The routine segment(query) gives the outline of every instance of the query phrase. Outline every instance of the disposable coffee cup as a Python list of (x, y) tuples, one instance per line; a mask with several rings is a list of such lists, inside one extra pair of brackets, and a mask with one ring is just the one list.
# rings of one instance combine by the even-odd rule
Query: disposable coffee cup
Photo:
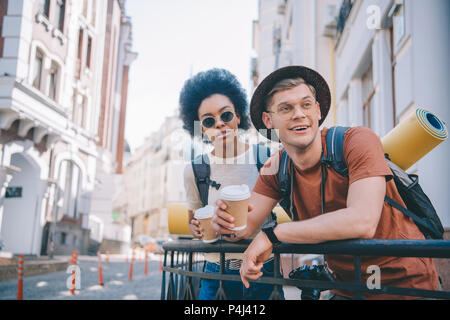
[(218, 240), (218, 234), (213, 228), (211, 224), (213, 215), (214, 215), (214, 207), (209, 205), (206, 206), (195, 211), (194, 218), (199, 221), (203, 236), (202, 237), (202, 241), (206, 243), (212, 243)]
[(250, 191), (248, 185), (242, 184), (244, 185), (233, 185), (225, 187), (221, 190), (220, 199), (224, 201), (227, 205), (226, 211), (233, 216), (234, 220), (233, 224), (236, 226), (230, 230), (237, 231), (242, 230), (246, 228), (247, 224), (248, 206), (250, 195)]

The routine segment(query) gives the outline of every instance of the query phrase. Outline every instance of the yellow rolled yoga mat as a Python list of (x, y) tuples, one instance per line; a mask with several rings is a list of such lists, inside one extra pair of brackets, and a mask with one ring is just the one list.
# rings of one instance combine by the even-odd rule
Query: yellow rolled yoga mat
[(170, 234), (185, 235), (191, 235), (188, 225), (188, 212), (186, 204), (171, 204), (168, 209), (168, 228)]
[(388, 154), (392, 162), (396, 164), (404, 170), (406, 170), (437, 146), (448, 138), (448, 132), (445, 123), (432, 113), (421, 108), (419, 108), (389, 132), (386, 136), (382, 138), (383, 151)]
[[(170, 234), (183, 235), (191, 235), (188, 225), (188, 212), (186, 204), (173, 204), (169, 206), (168, 213), (168, 226)], [(274, 210), (277, 216), (278, 223), (282, 223), (292, 221), (282, 208), (277, 206)]]

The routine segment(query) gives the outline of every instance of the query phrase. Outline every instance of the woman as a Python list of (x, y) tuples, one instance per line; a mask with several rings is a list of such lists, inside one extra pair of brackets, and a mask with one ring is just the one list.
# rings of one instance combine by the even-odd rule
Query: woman
[[(240, 140), (238, 136), (238, 129), (246, 130), (251, 126), (247, 112), (248, 106), (246, 94), (236, 77), (228, 71), (223, 69), (212, 69), (198, 74), (186, 81), (180, 95), (180, 113), (186, 130), (193, 136), (198, 132), (205, 136), (213, 146), (213, 150), (202, 156), (208, 158), (210, 170), (210, 186), (207, 192), (207, 204), (214, 206), (219, 197), (220, 190), (225, 186), (246, 184), (252, 189), (258, 177), (257, 161), (253, 147), (247, 143)], [(188, 202), (189, 222), (189, 229), (194, 237), (201, 238), (203, 233), (198, 221), (194, 219), (194, 212), (205, 205), (197, 185), (192, 164), (188, 164), (184, 172), (184, 180)], [(273, 285), (253, 283), (249, 289), (245, 288), (240, 281), (224, 281), (224, 288), (227, 298), (235, 300), (246, 299), (264, 300), (270, 297), (274, 289)], [(210, 300), (214, 299), (219, 288), (219, 280), (202, 279), (199, 300)], [(225, 273), (239, 275), (239, 271), (242, 261), (242, 254), (226, 254)], [(218, 253), (209, 253), (204, 255), (206, 260), (205, 273), (220, 273), (220, 258)], [(273, 276), (273, 259), (264, 264), (263, 271), (264, 276)], [(280, 287), (279, 294), (283, 298), (283, 292)]]

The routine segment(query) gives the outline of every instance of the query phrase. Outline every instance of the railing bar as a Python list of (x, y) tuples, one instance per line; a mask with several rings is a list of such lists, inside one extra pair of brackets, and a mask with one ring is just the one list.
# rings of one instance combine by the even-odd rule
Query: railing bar
[[(374, 294), (381, 294), (415, 296), (427, 298), (450, 299), (450, 292), (394, 287), (382, 287), (378, 289), (370, 289), (361, 282), (362, 276), (361, 271), (362, 257), (370, 256), (393, 257), (409, 257), (450, 258), (450, 240), (412, 240), (361, 239), (357, 240), (350, 240), (334, 241), (318, 244), (294, 244), (284, 243), (274, 248), (275, 260), (280, 259), (279, 253), (291, 253), (295, 254), (304, 253), (310, 253), (333, 255), (350, 255), (355, 256), (354, 267), (354, 282), (339, 283), (332, 283), (320, 281), (276, 278), (276, 273), (273, 277), (264, 277), (252, 282), (273, 284), (277, 286), (283, 285), (292, 286), (299, 286), (309, 288), (349, 290), (355, 292), (354, 298), (362, 297), (362, 292)], [(244, 252), (251, 240), (244, 240), (237, 243), (219, 242), (211, 245), (200, 242), (182, 241), (173, 242), (163, 245), (164, 253), (164, 264), (162, 276), (163, 280), (161, 286), (161, 299), (176, 299), (178, 286), (174, 286), (173, 279), (174, 273), (177, 280), (187, 277), (214, 279), (219, 280), (222, 286), (223, 281), (240, 281), (240, 275), (224, 275), (225, 261), (225, 253)], [(221, 274), (204, 274), (203, 272), (193, 273), (192, 268), (186, 261), (185, 257), (187, 253), (199, 256), (198, 252), (206, 253), (210, 252), (221, 253)], [(167, 291), (167, 297), (164, 296), (166, 289), (166, 272), (170, 272), (169, 287)], [(170, 267), (167, 267), (167, 258), (168, 251), (172, 251)], [(274, 262), (275, 273), (279, 271), (279, 260)], [(198, 271), (201, 261), (195, 261), (194, 265)], [(177, 261), (174, 263), (174, 251), (177, 251)], [(181, 263), (178, 258), (181, 252), (183, 256)], [(180, 286), (184, 283), (180, 280)]]
[[(380, 294), (380, 293), (392, 295), (419, 296), (418, 297), (446, 299), (450, 299), (450, 291), (438, 291), (418, 289), (397, 287), (381, 287), (381, 289), (369, 289), (363, 284), (330, 282), (311, 280), (300, 280), (280, 278), (275, 279), (272, 277), (262, 277), (257, 280), (249, 280), (249, 282), (271, 284), (276, 284), (296, 287), (297, 286), (308, 288), (315, 288), (327, 290), (330, 289), (346, 290), (357, 291), (357, 290), (375, 294)], [(213, 279), (218, 280), (222, 279), (225, 281), (241, 281), (240, 276), (227, 274), (223, 275), (217, 274), (209, 274), (193, 272), (191, 273), (182, 270), (166, 267), (165, 266), (166, 271), (173, 273), (181, 273), (188, 274), (193, 277), (198, 277), (204, 279)]]
[[(163, 268), (162, 275), (161, 293), (161, 300), (166, 300), (165, 293), (166, 279), (166, 275), (164, 270)], [(167, 255), (168, 251), (166, 250), (164, 250), (164, 256), (163, 267), (165, 267), (167, 262)]]
[[(440, 258), (450, 258), (450, 240), (386, 240), (350, 240), (334, 241), (317, 244), (292, 244), (284, 243), (274, 248), (274, 253), (293, 253), (336, 254), (349, 255), (395, 257), (417, 257)], [(173, 243), (164, 244), (163, 248), (168, 250), (191, 251), (210, 253), (215, 252), (241, 253), (245, 251), (250, 241), (248, 240), (243, 240), (237, 243), (229, 243), (221, 242), (218, 244), (210, 244), (198, 243), (188, 240), (184, 240)]]
[[(360, 256), (354, 256), (354, 269), (355, 283), (357, 284), (361, 284), (362, 280), (361, 269), (361, 261)], [(355, 293), (353, 297), (354, 300), (363, 300), (364, 298), (360, 291), (355, 291)]]
[[(178, 300), (180, 300), (183, 294), (185, 285), (185, 280), (186, 280), (184, 275), (180, 275), (179, 278), (178, 296)], [(181, 264), (183, 265), (183, 269), (185, 269), (187, 265), (185, 262), (185, 256), (186, 252), (180, 252), (180, 256)]]
[[(170, 300), (174, 300), (174, 297), (176, 297), (176, 292), (174, 292), (174, 284), (173, 272), (171, 272), (169, 278), (169, 282), (168, 295), (167, 293), (168, 298), (166, 299)], [(171, 254), (171, 260), (170, 264), (173, 269), (174, 266), (174, 259), (175, 251), (172, 251)]]
[(216, 294), (215, 298), (221, 300), (227, 300), (227, 297), (225, 293), (224, 287), (224, 283), (223, 277), (225, 274), (225, 254), (226, 253), (222, 252), (220, 254), (220, 270), (221, 278), (219, 283), (219, 287), (216, 293)]
[[(180, 275), (178, 274), (176, 275), (175, 276), (175, 295), (176, 299), (179, 299), (178, 295), (179, 289), (178, 285), (179, 281), (178, 282)], [(175, 256), (175, 265), (178, 265), (179, 263), (179, 255), (180, 251), (176, 251)]]
[[(281, 278), (280, 267), (280, 255), (279, 253), (275, 253), (274, 256), (274, 279), (276, 279)], [(271, 295), (270, 298), (271, 299), (279, 299), (281, 298), (280, 293), (279, 295), (280, 285), (279, 284), (275, 284)]]
[(222, 252), (220, 254), (220, 273), (223, 274), (225, 273), (225, 254), (226, 253)]
[(189, 254), (188, 269), (190, 271), (192, 271), (193, 267), (193, 254), (191, 251)]

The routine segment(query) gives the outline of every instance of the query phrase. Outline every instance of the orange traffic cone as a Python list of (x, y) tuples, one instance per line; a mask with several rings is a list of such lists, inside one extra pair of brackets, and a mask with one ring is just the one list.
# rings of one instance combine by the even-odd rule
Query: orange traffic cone
[[(71, 294), (73, 295), (75, 294), (76, 280), (76, 268), (73, 268), (72, 273), (72, 279)], [(75, 265), (76, 267), (77, 263), (77, 251), (73, 251), (72, 254), (71, 264)]]
[(24, 255), (19, 255), (18, 268), (18, 283), (17, 300), (23, 300), (23, 280), (24, 262)]
[(98, 263), (99, 279), (99, 285), (103, 286), (104, 285), (103, 280), (102, 268), (101, 263), (101, 251), (98, 251)]
[(129, 279), (131, 282), (133, 275), (133, 265), (135, 258), (134, 253), (135, 255), (134, 248), (132, 251), (132, 256), (129, 269)]
[(149, 251), (145, 250), (145, 260), (144, 271), (144, 275), (147, 275), (148, 273), (148, 252)]

